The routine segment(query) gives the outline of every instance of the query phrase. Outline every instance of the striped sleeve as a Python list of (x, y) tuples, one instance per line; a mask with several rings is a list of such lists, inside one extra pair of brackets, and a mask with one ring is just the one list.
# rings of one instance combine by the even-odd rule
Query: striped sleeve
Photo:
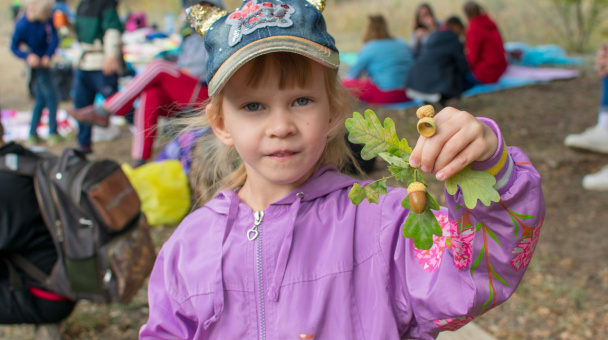
[(497, 149), (493, 156), (487, 160), (482, 162), (474, 162), (472, 168), (473, 170), (480, 171), (485, 171), (495, 176), (496, 180), (494, 187), (499, 193), (502, 193), (501, 189), (507, 188), (512, 176), (511, 175), (514, 167), (514, 163), (508, 151), (501, 132), (497, 124), (491, 119), (479, 117), (478, 120), (479, 120), (491, 128), (498, 138), (498, 144)]

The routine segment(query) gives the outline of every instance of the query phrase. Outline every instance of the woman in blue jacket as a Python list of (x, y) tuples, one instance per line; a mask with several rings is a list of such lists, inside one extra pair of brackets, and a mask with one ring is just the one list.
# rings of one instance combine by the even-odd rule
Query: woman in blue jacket
[(405, 83), (406, 77), (413, 60), (413, 56), (410, 48), (404, 40), (392, 37), (389, 33), (386, 21), (382, 15), (368, 16), (368, 24), (363, 37), (364, 44), (358, 55), (356, 62), (350, 67), (343, 83), (348, 89), (362, 101), (373, 104), (383, 104), (404, 102), (410, 100), (405, 93)]

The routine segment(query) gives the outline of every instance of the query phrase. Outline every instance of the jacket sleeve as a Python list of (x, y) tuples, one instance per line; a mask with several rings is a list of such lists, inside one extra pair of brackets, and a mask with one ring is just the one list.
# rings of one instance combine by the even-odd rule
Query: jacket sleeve
[(538, 240), (545, 213), (544, 199), (539, 175), (523, 152), (517, 148), (505, 146), (500, 131), (494, 122), (488, 119), (478, 118), (493, 129), (499, 138), (499, 146), (494, 156), (487, 161), (473, 164), (474, 170), (486, 171), (494, 175), (497, 181), (495, 187), (500, 195), (500, 201), (486, 206), (478, 202), (474, 209), (466, 208), (460, 189), (453, 195), (446, 194), (447, 208), (434, 212), (442, 229), (442, 237), (433, 236), (434, 244), (429, 250), (419, 250), (414, 247), (412, 240), (403, 237), (401, 231), (406, 213), (401, 212), (400, 200), (403, 196), (387, 195), (382, 209), (380, 241), (383, 257), (387, 263), (389, 279), (396, 318), (399, 322), (401, 334), (406, 338), (434, 339), (440, 331), (458, 329), (482, 314), (499, 305), (511, 296), (520, 282), (529, 264)]
[(479, 61), (481, 49), (482, 39), (478, 32), (475, 32), (474, 26), (472, 26), (467, 29), (466, 33), (465, 52), (466, 57), (471, 69), (474, 70), (476, 66)]
[(59, 43), (59, 39), (57, 31), (52, 22), (53, 21), (49, 21), (48, 26), (49, 24), (51, 37), (50, 42), (44, 54), (45, 56), (52, 57), (55, 52), (57, 48)]
[(367, 69), (368, 65), (370, 61), (370, 53), (374, 53), (370, 50), (368, 43), (361, 48), (358, 54), (356, 62), (351, 66), (349, 68), (346, 76), (344, 77), (347, 79), (357, 79), (363, 75)]
[(19, 46), (23, 41), (22, 35), (23, 31), (21, 25), (19, 20), (15, 26), (15, 30), (12, 36), (11, 43), (11, 50), (13, 54), (17, 57), (21, 59), (26, 59), (29, 54), (28, 52), (25, 52), (20, 49)]
[(121, 48), (121, 34), (123, 30), (122, 24), (119, 17), (115, 7), (111, 7), (102, 12), (101, 17), (101, 23), (102, 29), (104, 33), (103, 37), (104, 55), (107, 57), (118, 57), (122, 53)]
[(469, 66), (468, 62), (464, 53), (464, 47), (461, 42), (457, 40), (455, 43), (453, 57), (454, 55), (454, 61), (458, 73), (463, 75), (469, 72)]
[(171, 269), (166, 267), (171, 266), (162, 249), (156, 260), (155, 265), (149, 279), (148, 288), (149, 317), (147, 323), (142, 326), (139, 333), (139, 339), (193, 339), (195, 335), (195, 331), (197, 327), (191, 312), (193, 308), (188, 308), (192, 304), (187, 300), (183, 302), (175, 299), (167, 285), (168, 280), (171, 280)]

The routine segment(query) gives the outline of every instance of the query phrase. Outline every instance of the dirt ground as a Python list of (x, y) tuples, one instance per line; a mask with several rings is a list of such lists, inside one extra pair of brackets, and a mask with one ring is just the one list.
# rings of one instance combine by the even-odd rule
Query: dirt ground
[[(490, 117), (498, 122), (508, 144), (518, 146), (525, 151), (541, 174), (547, 209), (543, 231), (534, 257), (521, 285), (509, 301), (477, 319), (475, 323), (499, 339), (608, 339), (608, 225), (608, 193), (584, 191), (581, 186), (582, 177), (588, 173), (597, 171), (608, 162), (608, 156), (576, 151), (563, 147), (563, 139), (568, 134), (582, 131), (596, 122), (600, 81), (590, 67), (583, 67), (581, 76), (573, 80), (559, 81), (545, 85), (521, 88), (454, 101), (450, 104), (479, 116)], [(139, 326), (148, 318), (145, 286), (130, 304), (125, 306), (113, 305), (109, 306), (80, 302), (75, 311), (62, 325), (66, 339), (136, 339)], [(21, 63), (14, 59), (8, 50), (8, 34), (0, 28), (0, 105), (4, 108), (30, 110), (32, 103), (27, 95)], [(122, 162), (129, 161), (131, 139), (127, 130), (118, 140), (95, 144), (95, 157), (113, 158)], [(414, 109), (399, 111), (376, 111), (381, 116), (389, 116), (394, 119), (402, 137), (415, 142), (414, 126), (416, 121)], [(33, 328), (30, 326), (0, 326), (0, 339), (33, 339)], [(155, 240), (159, 247), (174, 229), (168, 227), (153, 229)], [(67, 146), (74, 146), (76, 142), (70, 141), (53, 148), (56, 152)], [(383, 171), (377, 170), (373, 176), (379, 176)], [(71, 103), (62, 103), (62, 107), (70, 107)], [(377, 169), (382, 169), (385, 164), (379, 163)]]

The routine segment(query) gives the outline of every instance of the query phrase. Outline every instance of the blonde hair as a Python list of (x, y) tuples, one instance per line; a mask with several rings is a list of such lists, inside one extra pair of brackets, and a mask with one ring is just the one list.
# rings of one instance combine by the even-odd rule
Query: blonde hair
[(381, 15), (370, 15), (368, 18), (368, 24), (365, 30), (363, 35), (363, 39), (362, 39), (364, 43), (374, 40), (383, 39), (388, 39), (392, 38), (389, 32), (387, 24), (385, 18)]
[(25, 11), (30, 11), (30, 7), (35, 11), (31, 12), (36, 19), (40, 18), (41, 14), (45, 12), (50, 13), (55, 3), (55, 0), (23, 0), (23, 7)]
[[(234, 189), (243, 185), (247, 178), (244, 165), (234, 147), (224, 146), (213, 133), (209, 132), (198, 140), (193, 150), (192, 163), (190, 170), (190, 182), (193, 192), (194, 203), (193, 207), (201, 206), (216, 195), (219, 191), (227, 189)], [(353, 98), (350, 94), (342, 85), (336, 70), (323, 67), (325, 85), (330, 104), (331, 119), (330, 128), (331, 133), (324, 150), (316, 165), (333, 165), (339, 169), (356, 162), (346, 142), (344, 123), (346, 118), (352, 111)], [(295, 53), (278, 52), (263, 55), (252, 60), (254, 64), (248, 77), (248, 86), (258, 87), (265, 76), (273, 68), (279, 72), (279, 89), (291, 88), (296, 86), (303, 87), (311, 81), (311, 69), (313, 60)], [(210, 128), (210, 122), (221, 119), (223, 90), (205, 103), (210, 110), (201, 110), (187, 119), (187, 129)]]

